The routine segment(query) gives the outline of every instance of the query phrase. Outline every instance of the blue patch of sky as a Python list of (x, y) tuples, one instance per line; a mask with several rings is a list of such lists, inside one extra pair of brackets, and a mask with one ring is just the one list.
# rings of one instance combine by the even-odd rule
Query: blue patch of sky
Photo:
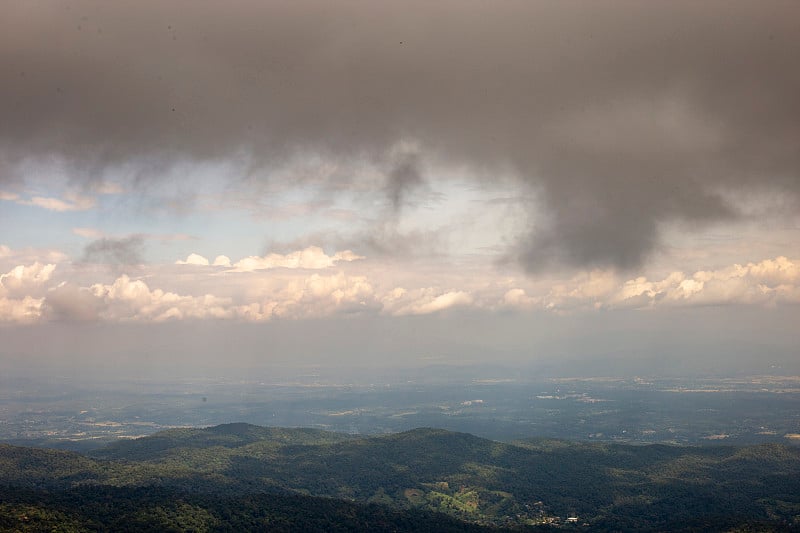
[(62, 250), (66, 247), (71, 248), (72, 241), (78, 239), (70, 230), (72, 221), (76, 220), (80, 213), (70, 212), (56, 212), (32, 206), (20, 205), (12, 201), (0, 201), (2, 212), (2, 223), (3, 229), (0, 243), (8, 246), (13, 249), (34, 248), (56, 248)]

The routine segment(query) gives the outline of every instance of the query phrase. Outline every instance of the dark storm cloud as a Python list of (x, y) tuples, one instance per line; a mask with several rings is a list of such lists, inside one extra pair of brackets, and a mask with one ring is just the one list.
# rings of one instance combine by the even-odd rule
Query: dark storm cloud
[(399, 211), (407, 194), (417, 187), (421, 185), (423, 181), (420, 165), (419, 155), (415, 153), (404, 153), (397, 156), (387, 177), (387, 194), (395, 212)]
[(83, 261), (87, 263), (95, 263), (106, 264), (115, 267), (137, 266), (144, 263), (142, 254), (144, 246), (144, 238), (138, 234), (123, 238), (103, 238), (93, 241), (85, 247)]
[(701, 224), (738, 216), (726, 198), (770, 188), (797, 197), (800, 187), (800, 5), (796, 2), (417, 2), (143, 2), (123, 3), (5, 3), (0, 21), (0, 63), (4, 82), (0, 86), (0, 161), (5, 179), (12, 179), (15, 165), (29, 158), (58, 157), (70, 165), (74, 175), (92, 179), (114, 164), (136, 169), (163, 168), (177, 161), (243, 157), (255, 168), (274, 167), (306, 152), (348, 161), (387, 161), (387, 194), (396, 206), (422, 179), (416, 160), (393, 161), (391, 155), (401, 143), (412, 142), (427, 157), (468, 168), (485, 177), (512, 168), (525, 195), (536, 191), (541, 212), (514, 254), (532, 269), (557, 265), (634, 267), (658, 246), (660, 225), (673, 220)]

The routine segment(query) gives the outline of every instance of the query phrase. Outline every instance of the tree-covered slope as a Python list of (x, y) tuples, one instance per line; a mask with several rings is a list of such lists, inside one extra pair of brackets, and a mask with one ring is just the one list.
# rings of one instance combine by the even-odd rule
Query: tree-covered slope
[(703, 530), (711, 523), (728, 528), (748, 522), (787, 527), (800, 526), (800, 448), (777, 445), (745, 447), (687, 447), (573, 443), (547, 440), (505, 444), (465, 434), (425, 428), (381, 437), (359, 438), (314, 430), (263, 428), (239, 423), (210, 428), (171, 430), (140, 439), (116, 443), (93, 453), (91, 458), (72, 453), (3, 446), (0, 451), (3, 484), (31, 489), (63, 489), (96, 486), (132, 488), (149, 487), (207, 498), (244, 498), (268, 492), (282, 491), (384, 505), (390, 508), (440, 511), (473, 523), (500, 526), (566, 525), (568, 516), (597, 528), (675, 529), (696, 524)]
[(122, 459), (131, 461), (160, 459), (179, 448), (189, 448), (200, 449), (214, 447), (237, 448), (256, 443), (270, 444), (275, 446), (291, 444), (300, 445), (319, 445), (335, 443), (351, 439), (350, 435), (306, 428), (286, 428), (264, 427), (243, 423), (230, 423), (207, 428), (182, 428), (166, 430), (147, 437), (129, 440), (120, 440), (100, 449), (90, 452), (93, 457), (108, 459)]
[(473, 532), (490, 531), (485, 527), (460, 521), (442, 514), (421, 510), (402, 510), (375, 504), (361, 504), (339, 500), (293, 494), (257, 494), (235, 497), (220, 497), (180, 492), (151, 487), (128, 487), (89, 486), (58, 492), (0, 488), (0, 531), (41, 532), (55, 531), (61, 533), (99, 531), (122, 532), (239, 532), (252, 531), (357, 532), (369, 531), (384, 532)]

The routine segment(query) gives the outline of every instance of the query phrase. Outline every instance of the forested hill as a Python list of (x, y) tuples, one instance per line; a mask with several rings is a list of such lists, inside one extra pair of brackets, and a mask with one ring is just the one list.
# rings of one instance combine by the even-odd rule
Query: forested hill
[[(178, 530), (219, 530), (260, 513), (262, 519), (302, 529), (314, 525), (291, 522), (293, 504), (308, 509), (307, 518), (324, 507), (332, 523), (352, 524), (352, 530), (391, 528), (404, 531), (401, 523), (414, 522), (410, 530), (467, 527), (454, 519), (488, 527), (689, 530), (730, 530), (743, 527), (782, 530), (800, 527), (800, 448), (778, 445), (743, 447), (713, 447), (637, 446), (545, 440), (506, 444), (443, 430), (423, 429), (378, 437), (362, 438), (310, 429), (265, 428), (244, 424), (231, 424), (202, 429), (177, 429), (134, 440), (120, 441), (87, 455), (51, 450), (0, 446), (0, 482), (4, 485), (1, 526), (13, 529), (19, 517), (48, 512), (79, 525), (133, 522), (138, 509), (149, 508)], [(94, 502), (117, 499), (128, 502), (131, 516), (101, 516)], [(205, 515), (204, 522), (190, 527), (178, 519)], [(361, 521), (361, 517), (382, 517), (380, 523)], [(63, 503), (77, 499), (85, 502), (77, 507)]]

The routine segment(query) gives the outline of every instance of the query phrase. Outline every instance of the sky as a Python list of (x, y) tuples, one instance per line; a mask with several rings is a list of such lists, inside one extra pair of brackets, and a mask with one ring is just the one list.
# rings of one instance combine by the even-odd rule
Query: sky
[(560, 365), (573, 372), (800, 372), (800, 69), (800, 5), (796, 2), (313, 2), (9, 2), (0, 10), (0, 369), (12, 370), (155, 374), (268, 368), (273, 364), (387, 367), (435, 364)]

